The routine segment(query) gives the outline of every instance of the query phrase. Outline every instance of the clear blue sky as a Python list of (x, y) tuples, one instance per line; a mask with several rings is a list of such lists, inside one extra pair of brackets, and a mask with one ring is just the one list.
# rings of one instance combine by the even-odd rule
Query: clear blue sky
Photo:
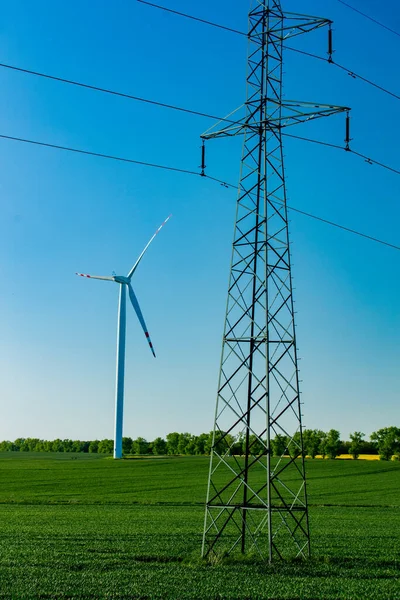
[[(1, 180), (0, 258), (2, 289), (0, 297), (0, 439), (26, 437), (94, 439), (113, 436), (115, 351), (118, 286), (75, 277), (75, 270), (97, 274), (126, 273), (156, 227), (172, 212), (173, 217), (151, 247), (135, 276), (134, 285), (158, 355), (154, 361), (132, 310), (128, 312), (125, 422), (124, 435), (152, 438), (176, 430), (198, 433), (212, 429), (235, 207), (235, 192), (205, 179), (0, 140)], [(345, 439), (355, 429), (369, 434), (381, 426), (400, 425), (399, 374), (400, 342), (400, 252), (353, 236), (292, 212), (291, 233), (305, 426), (339, 429)], [(3, 6), (0, 61), (223, 116), (245, 101), (246, 39), (153, 9), (136, 2), (72, 0), (66, 4), (43, 1), (16, 0)], [(0, 133), (196, 170), (200, 163), (199, 136), (213, 121), (0, 69)], [(288, 139), (285, 144), (289, 204), (399, 245), (400, 177), (340, 151)], [(399, 169), (400, 102), (322, 62), (287, 52), (285, 59), (286, 98), (352, 106), (352, 147)], [(400, 39), (334, 1), (282, 0), (283, 9), (329, 17), (335, 21), (335, 60), (400, 94), (398, 67)], [(167, 6), (246, 30), (248, 2), (168, 0)], [(208, 174), (236, 183), (239, 171), (240, 143), (221, 139), (208, 145)], [(342, 144), (345, 122), (340, 116), (296, 128), (295, 133)], [(351, 0), (354, 5), (400, 31), (400, 8), (395, 1)], [(326, 30), (301, 37), (292, 43), (317, 54), (326, 55)]]

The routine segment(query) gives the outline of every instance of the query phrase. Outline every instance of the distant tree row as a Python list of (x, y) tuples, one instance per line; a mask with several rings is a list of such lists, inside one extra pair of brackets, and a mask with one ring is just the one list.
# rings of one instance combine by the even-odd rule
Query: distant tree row
[[(332, 429), (327, 432), (317, 429), (304, 429), (303, 434), (303, 455), (314, 458), (318, 455), (334, 459), (341, 454), (350, 454), (356, 460), (360, 454), (378, 454), (382, 460), (389, 460), (394, 456), (400, 459), (400, 427), (387, 427), (372, 433), (369, 442), (364, 440), (365, 434), (358, 432), (351, 433), (349, 441), (342, 441), (338, 430)], [(124, 455), (207, 455), (211, 451), (213, 433), (203, 433), (197, 436), (189, 433), (171, 432), (164, 438), (158, 437), (150, 442), (142, 437), (134, 439), (125, 436), (122, 442)], [(19, 438), (14, 441), (0, 441), (0, 452), (8, 451), (25, 452), (76, 452), (106, 454), (113, 454), (113, 440), (109, 439), (86, 441), (63, 439), (49, 441), (36, 438)], [(271, 450), (276, 457), (285, 454), (295, 457), (301, 456), (300, 433), (296, 433), (293, 438), (278, 434), (271, 441)], [(233, 455), (241, 455), (245, 452), (246, 440), (244, 434), (236, 438), (227, 433), (219, 432), (216, 447), (220, 452), (228, 451)], [(251, 454), (258, 455), (265, 452), (265, 447), (254, 435), (250, 435), (248, 441)]]

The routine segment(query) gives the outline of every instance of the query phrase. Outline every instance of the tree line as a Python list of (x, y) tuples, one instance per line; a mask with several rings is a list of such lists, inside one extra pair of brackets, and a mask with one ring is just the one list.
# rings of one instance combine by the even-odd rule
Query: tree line
[[(362, 454), (378, 454), (381, 460), (390, 460), (393, 456), (400, 460), (400, 427), (386, 427), (372, 433), (369, 441), (364, 440), (365, 434), (357, 431), (351, 434), (348, 441), (340, 440), (340, 431), (332, 429), (327, 432), (317, 429), (303, 429), (303, 455), (314, 458), (318, 455), (326, 458), (334, 459), (341, 454), (350, 454), (355, 460)], [(123, 437), (122, 443), (124, 455), (206, 455), (210, 453), (213, 439), (213, 432), (196, 435), (185, 433), (171, 432), (164, 438), (158, 437), (152, 441), (148, 441), (142, 437), (135, 438)], [(44, 440), (36, 438), (19, 438), (14, 441), (0, 441), (0, 452), (75, 452), (105, 454), (113, 454), (113, 440), (109, 439), (86, 441), (66, 439)], [(301, 454), (301, 439), (299, 431), (292, 438), (278, 434), (271, 441), (271, 450), (274, 456), (287, 455), (298, 458)], [(230, 433), (220, 432), (216, 438), (216, 449), (220, 452), (228, 451), (233, 455), (241, 455), (245, 452), (246, 440), (244, 434), (234, 438)], [(255, 435), (250, 435), (248, 440), (250, 451), (254, 456), (265, 452), (265, 447)]]

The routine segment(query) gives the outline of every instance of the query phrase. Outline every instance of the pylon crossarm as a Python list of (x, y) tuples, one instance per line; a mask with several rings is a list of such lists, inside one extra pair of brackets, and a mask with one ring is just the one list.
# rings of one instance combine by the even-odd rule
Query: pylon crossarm
[[(276, 117), (270, 117), (260, 121), (251, 121), (248, 117), (216, 131), (212, 131), (212, 127), (206, 133), (202, 134), (201, 138), (207, 140), (224, 137), (233, 137), (238, 135), (242, 135), (249, 131), (258, 134), (261, 128), (265, 128), (266, 130), (271, 132), (280, 130), (287, 127), (304, 123), (309, 121), (331, 116), (345, 112), (349, 112), (349, 107), (340, 107), (325, 105), (325, 107), (311, 112), (296, 110), (301, 107), (307, 108), (312, 106), (316, 109), (324, 105), (311, 105), (311, 103), (304, 103), (293, 101), (285, 101), (280, 105), (282, 109), (290, 110), (289, 114), (283, 114)], [(269, 102), (277, 104), (277, 100), (266, 98), (264, 102)]]

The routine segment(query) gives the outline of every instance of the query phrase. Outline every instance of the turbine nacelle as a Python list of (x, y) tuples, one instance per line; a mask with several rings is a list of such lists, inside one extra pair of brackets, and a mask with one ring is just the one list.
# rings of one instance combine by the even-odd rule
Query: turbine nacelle
[(128, 277), (123, 276), (113, 275), (113, 280), (118, 283), (123, 284), (129, 285), (130, 283), (130, 278)]

